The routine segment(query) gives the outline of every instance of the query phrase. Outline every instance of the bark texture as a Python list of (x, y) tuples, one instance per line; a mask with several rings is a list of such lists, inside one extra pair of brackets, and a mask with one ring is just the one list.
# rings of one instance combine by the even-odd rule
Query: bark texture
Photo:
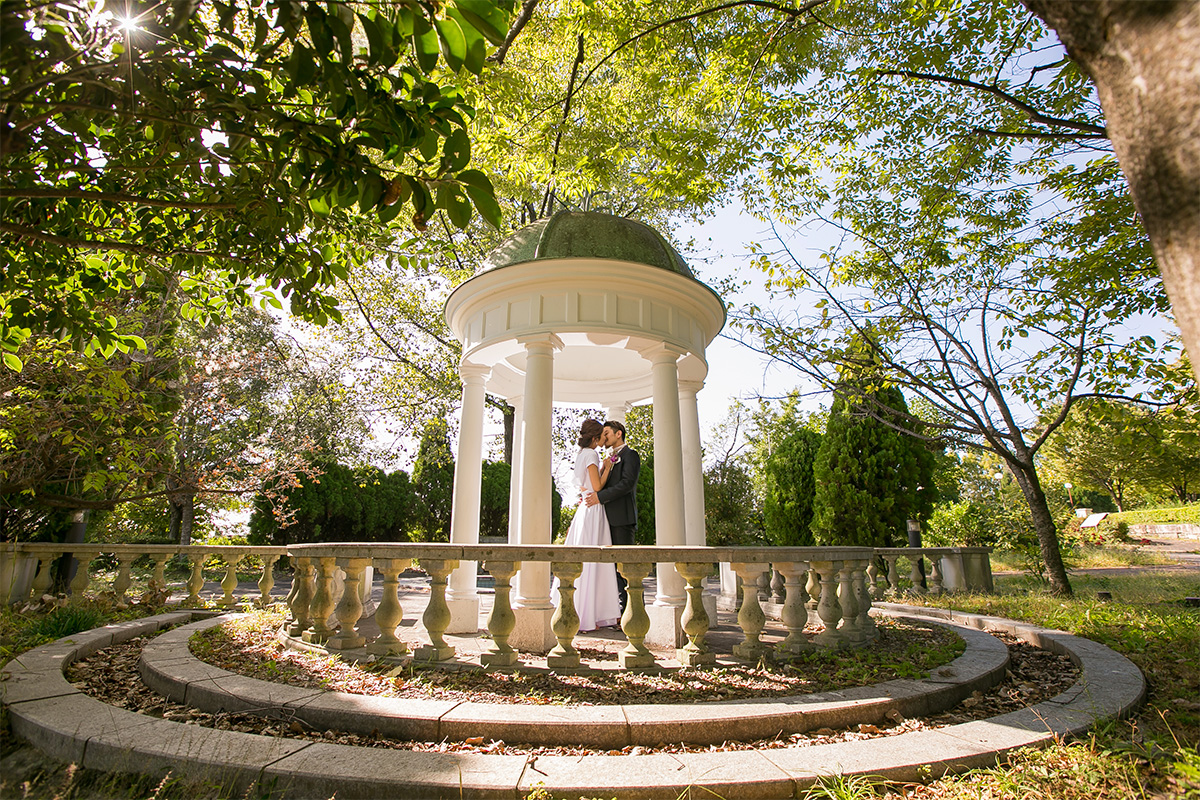
[(1108, 133), (1136, 207), (1143, 220), (1196, 375), (1200, 381), (1200, 3), (1195, 0), (1021, 0), (1025, 6), (1055, 31), (1071, 57), (1089, 74), (1096, 87), (1105, 114)]

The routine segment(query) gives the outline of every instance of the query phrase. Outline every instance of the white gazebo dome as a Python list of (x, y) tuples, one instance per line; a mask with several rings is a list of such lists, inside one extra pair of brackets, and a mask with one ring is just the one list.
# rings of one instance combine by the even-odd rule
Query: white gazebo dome
[[(623, 420), (629, 406), (651, 399), (654, 405), (655, 539), (659, 545), (705, 545), (702, 465), (696, 395), (707, 375), (706, 349), (725, 324), (726, 309), (718, 294), (695, 278), (684, 260), (662, 235), (643, 223), (603, 213), (563, 211), (518, 230), (490, 253), (476, 274), (451, 292), (444, 315), (462, 346), (463, 405), (450, 540), (463, 544), (478, 542), (480, 469), (485, 392), (506, 398), (516, 409), (509, 541), (515, 544), (550, 544), (551, 418), (553, 403), (605, 407), (607, 419)], [(551, 643), (548, 565), (528, 564), (520, 574), (515, 605), (519, 621), (512, 640), (534, 648)], [(474, 565), (464, 565), (451, 579), (450, 600), (453, 618), (475, 625)], [(659, 570), (656, 606), (666, 609), (665, 619), (677, 619), (684, 600), (683, 582), (669, 565)]]

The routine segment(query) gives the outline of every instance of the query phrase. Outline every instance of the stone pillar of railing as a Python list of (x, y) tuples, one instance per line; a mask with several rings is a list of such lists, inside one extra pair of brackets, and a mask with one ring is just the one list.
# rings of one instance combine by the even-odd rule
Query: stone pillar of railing
[(336, 569), (336, 557), (321, 557), (316, 560), (316, 590), (310, 605), (310, 615), (311, 627), (303, 632), (304, 641), (317, 644), (324, 644), (335, 632), (328, 623), (335, 604), (332, 587), (334, 570)]
[(382, 656), (402, 656), (408, 654), (408, 645), (397, 637), (396, 631), (403, 620), (403, 610), (399, 598), (399, 576), (410, 563), (410, 559), (392, 559), (385, 558), (374, 560), (374, 567), (379, 570), (382, 576), (382, 596), (375, 614), (380, 633), (367, 647), (368, 652)]
[(450, 572), (458, 566), (458, 559), (421, 559), (421, 564), (430, 576), (430, 599), (422, 618), (430, 643), (414, 649), (414, 658), (423, 661), (444, 661), (453, 658), (455, 654), (455, 648), (444, 640), (444, 636), (450, 621), (450, 612), (446, 602), (447, 578)]
[(646, 610), (644, 597), (645, 589), (644, 583), (653, 565), (648, 563), (623, 563), (617, 563), (617, 568), (627, 582), (627, 605), (621, 620), (622, 630), (627, 640), (627, 645), (618, 655), (618, 661), (623, 668), (629, 670), (645, 669), (655, 665), (654, 656), (645, 645), (644, 641), (650, 629), (650, 620)]
[(186, 585), (188, 594), (182, 604), (185, 607), (197, 607), (201, 605), (200, 593), (204, 586), (203, 567), (209, 555), (207, 551), (196, 550), (190, 552), (191, 570)]
[(899, 555), (886, 555), (885, 553), (884, 558), (887, 564), (887, 576), (888, 592), (894, 594), (899, 592), (899, 581), (897, 565)]
[(854, 587), (854, 561), (842, 561), (837, 577), (838, 583), (838, 603), (842, 615), (841, 632), (845, 641), (852, 647), (858, 647), (865, 643), (866, 637), (859, 624), (858, 615), (858, 603), (857, 594)]
[(873, 565), (873, 559), (865, 561), (855, 561), (852, 579), (852, 584), (856, 597), (858, 611), (857, 626), (862, 633), (865, 641), (872, 641), (878, 637), (878, 631), (875, 623), (869, 612), (871, 608), (872, 602), (866, 579), (867, 568)]
[(841, 568), (841, 562), (827, 561), (814, 561), (809, 564), (820, 586), (817, 614), (823, 625), (823, 629), (814, 637), (813, 642), (823, 647), (838, 648), (846, 645), (845, 638), (838, 632), (838, 623), (841, 618), (841, 610), (837, 601), (837, 574)]
[(233, 592), (238, 587), (238, 581), (236, 571), (238, 565), (244, 557), (244, 554), (225, 554), (226, 564), (226, 573), (220, 584), (224, 592), (221, 605), (227, 608), (234, 606), (236, 602)]
[(494, 581), (494, 602), (488, 618), (487, 628), (492, 640), (491, 648), (480, 655), (481, 665), (485, 667), (509, 667), (518, 663), (518, 654), (508, 642), (515, 624), (515, 616), (511, 607), (511, 580), (519, 565), (513, 561), (501, 561), (487, 560), (484, 564), (485, 569), (490, 573)]
[(808, 618), (806, 603), (808, 599), (805, 585), (808, 569), (807, 562), (784, 562), (773, 565), (784, 578), (784, 600), (781, 612), (781, 620), (788, 630), (787, 636), (776, 647), (777, 652), (784, 657), (793, 656), (812, 648), (803, 634)]
[(125, 596), (132, 582), (131, 569), (132, 561), (136, 558), (136, 554), (123, 553), (118, 556), (118, 571), (113, 584), (114, 603), (119, 608), (124, 608), (128, 605)]
[(364, 572), (371, 562), (371, 558), (345, 558), (337, 560), (337, 564), (345, 572), (343, 592), (334, 611), (339, 623), (339, 631), (326, 642), (329, 649), (344, 650), (356, 649), (363, 646), (366, 641), (355, 628), (364, 610), (360, 594)]
[(39, 565), (32, 584), (31, 590), (33, 602), (39, 602), (42, 596), (48, 593), (52, 583), (52, 573), (53, 564), (60, 554), (54, 553), (39, 554)]
[(816, 614), (818, 606), (820, 594), (820, 580), (816, 571), (810, 568), (806, 579), (806, 583), (805, 587), (808, 598), (806, 605), (807, 610), (812, 614)]
[(866, 570), (866, 585), (869, 596), (875, 599), (882, 599), (880, 592), (879, 585), (882, 580), (877, 566), (873, 558), (869, 563)]
[(931, 568), (931, 574), (929, 577), (929, 593), (934, 596), (939, 596), (944, 593), (942, 560), (939, 553), (935, 552), (930, 556)]
[(274, 582), (273, 567), (279, 557), (277, 554), (265, 554), (262, 556), (263, 566), (263, 572), (258, 583), (258, 587), (260, 591), (260, 598), (258, 604), (264, 608), (270, 604), (271, 591), (274, 586)]
[(681, 621), (681, 626), (689, 641), (685, 646), (676, 650), (677, 659), (682, 665), (696, 667), (716, 664), (716, 656), (709, 651), (705, 640), (710, 624), (703, 600), (705, 580), (711, 568), (710, 563), (676, 563), (675, 567), (686, 583), (687, 600)]
[(911, 564), (910, 579), (912, 583), (911, 592), (918, 595), (924, 595), (927, 591), (926, 587), (922, 585), (923, 574), (922, 565), (922, 555), (920, 550), (914, 550), (909, 557)]
[(575, 583), (582, 571), (582, 564), (578, 562), (552, 562), (551, 572), (558, 581), (558, 592), (559, 600), (550, 625), (558, 642), (547, 655), (546, 659), (548, 668), (565, 669), (579, 668), (580, 657), (573, 644), (573, 640), (579, 630), (580, 622), (574, 601)]
[[(151, 579), (155, 589), (162, 591), (166, 591), (166, 586), (165, 567), (166, 563), (171, 557), (171, 553), (160, 553), (153, 556), (154, 565)], [(81, 567), (83, 562), (81, 561)]]
[(289, 597), (289, 605), (291, 612), (291, 619), (287, 630), (290, 635), (296, 637), (302, 636), (311, 623), (310, 605), (313, 598), (311, 588), (311, 584), (313, 569), (311, 557), (294, 557), (293, 587)]
[(89, 569), (92, 558), (90, 554), (86, 553), (80, 553), (75, 555), (76, 563), (76, 572), (69, 585), (70, 593), (77, 598), (83, 598), (90, 581)]
[(760, 578), (769, 568), (769, 564), (738, 562), (733, 562), (730, 567), (741, 578), (743, 587), (742, 600), (737, 619), (743, 635), (743, 641), (733, 646), (733, 654), (739, 659), (756, 662), (768, 652), (768, 646), (758, 639), (767, 619), (761, 607), (757, 588)]
[(769, 598), (772, 603), (781, 604), (785, 601), (785, 579), (781, 573), (776, 569), (770, 570), (770, 589)]

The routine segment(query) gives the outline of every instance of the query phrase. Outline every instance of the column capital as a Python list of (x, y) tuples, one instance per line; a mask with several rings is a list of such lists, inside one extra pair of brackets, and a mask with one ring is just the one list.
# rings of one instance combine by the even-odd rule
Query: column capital
[(555, 334), (551, 332), (545, 332), (516, 337), (516, 342), (528, 350), (532, 350), (540, 346), (549, 348), (553, 350), (562, 350), (564, 345), (561, 339)]
[(680, 357), (689, 352), (684, 348), (664, 342), (659, 342), (638, 351), (643, 358), (655, 364), (666, 363), (676, 363)]
[(695, 395), (704, 387), (705, 383), (703, 380), (694, 380), (680, 379), (678, 382), (680, 392)]
[(464, 384), (482, 384), (491, 372), (491, 368), (487, 366), (466, 362), (461, 362), (458, 369), (460, 377)]
[(632, 404), (626, 401), (620, 401), (622, 402), (608, 403), (603, 404), (606, 420), (616, 420), (624, 422), (625, 418), (632, 406)]

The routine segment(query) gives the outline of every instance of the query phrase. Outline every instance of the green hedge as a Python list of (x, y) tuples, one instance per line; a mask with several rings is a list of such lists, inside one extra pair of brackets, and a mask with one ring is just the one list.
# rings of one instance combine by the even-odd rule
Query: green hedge
[(1200, 524), (1200, 503), (1180, 507), (1157, 509), (1141, 509), (1114, 514), (1110, 514), (1105, 521), (1115, 518), (1130, 525), (1149, 524)]

